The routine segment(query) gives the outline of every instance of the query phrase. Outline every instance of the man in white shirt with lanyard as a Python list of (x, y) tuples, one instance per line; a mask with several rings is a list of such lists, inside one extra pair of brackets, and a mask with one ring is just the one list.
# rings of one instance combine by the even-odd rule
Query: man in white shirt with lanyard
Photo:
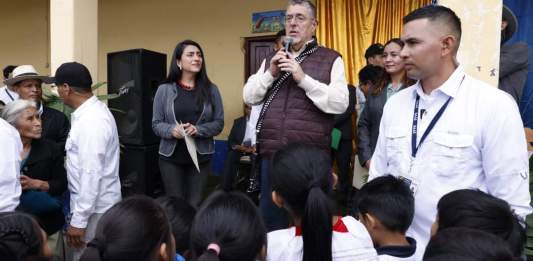
[(68, 247), (67, 255), (74, 260), (79, 260), (87, 243), (93, 238), (98, 221), (104, 212), (121, 200), (121, 190), (119, 178), (119, 145), (118, 134), (115, 121), (107, 106), (94, 96), (91, 89), (92, 79), (88, 70), (84, 65), (74, 62), (62, 64), (57, 70), (54, 81), (58, 88), (58, 93), (63, 99), (65, 104), (75, 109), (71, 116), (72, 126), (65, 145), (66, 155), (66, 166), (70, 197), (70, 221), (66, 235)]
[(385, 105), (377, 146), (372, 158), (370, 169), (370, 179), (383, 175), (390, 174), (400, 177), (409, 185), (415, 196), (415, 217), (407, 233), (418, 241), (417, 256), (420, 261), (430, 236), (430, 227), (436, 217), (438, 200), (445, 194), (458, 189), (469, 188), (479, 189), (507, 201), (518, 215), (523, 218), (531, 212), (529, 188), (529, 171), (526, 142), (521, 119), (516, 103), (509, 95), (464, 73), (463, 68), (456, 63), (456, 56), (461, 37), (461, 21), (451, 9), (441, 6), (432, 5), (415, 10), (404, 18), (404, 27), (401, 38), (405, 43), (401, 53), (409, 77), (418, 80), (416, 84), (394, 95)]

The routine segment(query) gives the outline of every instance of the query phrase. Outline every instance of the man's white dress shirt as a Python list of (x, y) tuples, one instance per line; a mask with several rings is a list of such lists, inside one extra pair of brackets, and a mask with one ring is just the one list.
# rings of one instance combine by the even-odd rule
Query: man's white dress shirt
[[(526, 141), (522, 122), (517, 105), (511, 97), (505, 93), (465, 74), (460, 65), (445, 83), (428, 95), (424, 93), (419, 82), (412, 86), (399, 92), (388, 100), (384, 108), (377, 145), (371, 161), (369, 179), (388, 174), (405, 177), (415, 194), (415, 217), (407, 234), (417, 240), (417, 255), (420, 261), (430, 236), (430, 228), (437, 212), (436, 206), (440, 198), (451, 191), (467, 188), (478, 189), (507, 201), (518, 215), (523, 218), (531, 212), (529, 186), (529, 171)], [(416, 157), (412, 158), (411, 150), (412, 130), (415, 101), (417, 93), (420, 97), (420, 103), (417, 136), (417, 145), (432, 119), (450, 96), (450, 103), (437, 123), (426, 139), (419, 147)]]
[(65, 146), (67, 154), (66, 165), (69, 189), (71, 194), (70, 203), (72, 216), (70, 225), (79, 228), (86, 228), (89, 217), (94, 213), (102, 213), (121, 200), (121, 188), (119, 178), (119, 158), (120, 152), (118, 134), (115, 121), (106, 105), (93, 96), (86, 101), (71, 114), (72, 126)]
[(5, 84), (4, 86), (0, 87), (0, 101), (7, 105), (9, 103), (18, 99), (19, 99), (19, 97), (18, 93), (15, 92), (10, 90), (9, 89)]
[(5, 212), (14, 211), (19, 204), (19, 199), (21, 194), (20, 175), (21, 153), (23, 148), (19, 132), (12, 126), (0, 117), (0, 212)]

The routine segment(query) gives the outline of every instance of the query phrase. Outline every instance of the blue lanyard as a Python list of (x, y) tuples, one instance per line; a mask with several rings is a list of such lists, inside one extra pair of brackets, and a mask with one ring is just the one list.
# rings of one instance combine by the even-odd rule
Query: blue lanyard
[[(412, 157), (415, 158), (418, 150), (421, 145), (435, 126), (438, 121), (446, 109), (452, 98), (453, 97), (449, 97), (445, 103), (440, 109), (430, 123), (428, 127), (421, 137), (420, 143), (416, 146), (418, 128), (419, 108), (419, 103), (420, 97), (417, 93), (415, 103), (413, 120), (411, 144), (412, 144)], [(466, 76), (463, 76), (460, 83), (458, 88), (460, 88)]]
[(8, 95), (12, 102), (13, 101), (15, 100), (9, 92), (8, 89), (7, 85), (5, 91), (7, 95)]
[(453, 97), (449, 97), (443, 106), (439, 110), (435, 116), (430, 123), (428, 127), (421, 137), (420, 143), (416, 146), (417, 138), (418, 127), (419, 109), (419, 105), (420, 97), (417, 93), (415, 103), (413, 120), (412, 131), (412, 157), (415, 158), (417, 153), (418, 149), (427, 137), (436, 124), (443, 114), (452, 98)]

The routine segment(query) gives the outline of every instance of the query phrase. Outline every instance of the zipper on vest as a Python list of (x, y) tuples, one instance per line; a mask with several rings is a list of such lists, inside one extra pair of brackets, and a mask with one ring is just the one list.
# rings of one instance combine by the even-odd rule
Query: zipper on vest
[(288, 100), (289, 100), (292, 87), (289, 83), (286, 87), (288, 87), (287, 94), (286, 98), (284, 102), (284, 106), (282, 115), (282, 119), (281, 134), (281, 141), (280, 139), (281, 144), (284, 144), (285, 129), (285, 125), (286, 121)]

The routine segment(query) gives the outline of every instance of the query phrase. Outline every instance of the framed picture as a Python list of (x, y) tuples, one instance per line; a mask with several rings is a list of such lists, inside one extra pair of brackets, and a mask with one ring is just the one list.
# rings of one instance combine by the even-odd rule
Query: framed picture
[(278, 11), (273, 11), (254, 13), (252, 15), (252, 33), (267, 33), (269, 32), (276, 33), (284, 28), (285, 12), (284, 10), (276, 10)]

